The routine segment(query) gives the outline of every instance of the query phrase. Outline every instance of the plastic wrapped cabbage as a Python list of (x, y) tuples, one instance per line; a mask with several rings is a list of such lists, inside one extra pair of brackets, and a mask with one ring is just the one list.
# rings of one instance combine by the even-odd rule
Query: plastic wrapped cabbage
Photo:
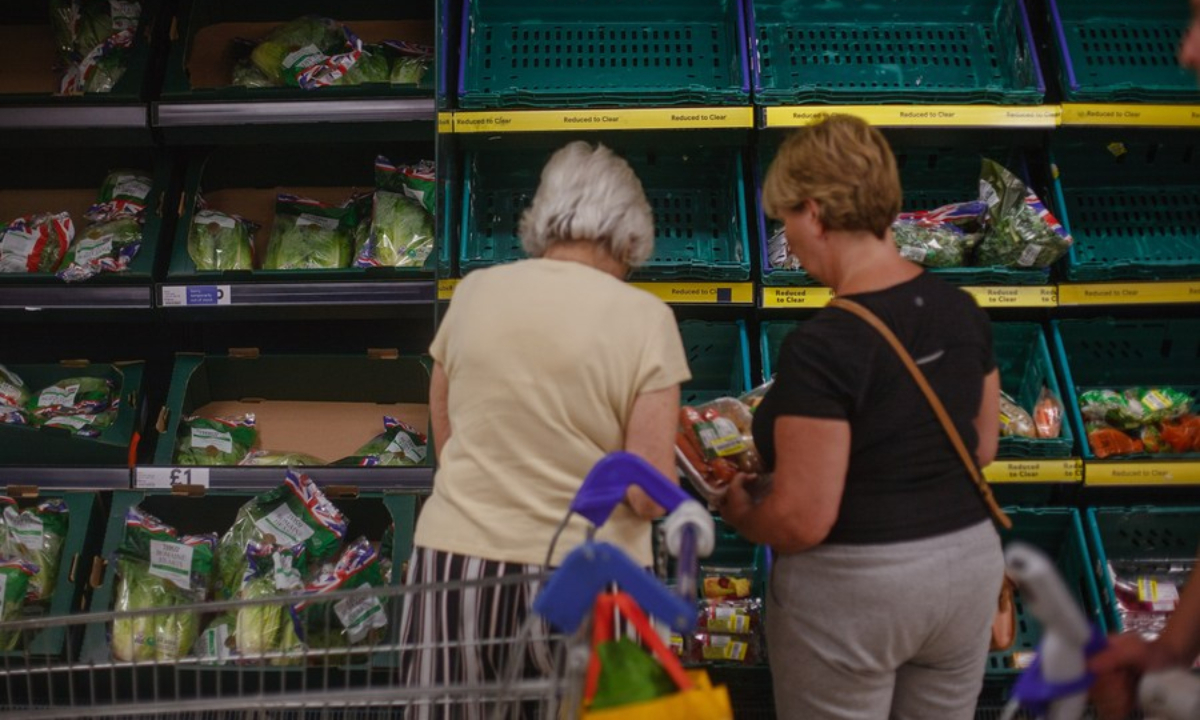
[(319, 563), (334, 555), (346, 533), (347, 525), (344, 517), (307, 475), (288, 471), (284, 483), (279, 487), (256, 497), (241, 507), (233, 524), (221, 539), (217, 552), (219, 573), (217, 589), (218, 598), (229, 599), (239, 590), (248, 568), (246, 552), (251, 543), (269, 543), (290, 547), (303, 543), (309, 563)]
[(434, 52), (433, 48), (422, 44), (399, 41), (386, 41), (385, 45), (397, 55), (392, 65), (391, 76), (391, 83), (395, 85), (419, 85), (422, 81), (432, 65)]
[(42, 423), (42, 427), (65, 429), (76, 435), (84, 437), (97, 437), (114, 424), (117, 417), (117, 409), (111, 407), (104, 411), (96, 413), (82, 413), (57, 415), (46, 420)]
[(40, 214), (16, 219), (0, 232), (0, 272), (54, 272), (58, 269), (67, 250), (75, 236), (75, 227), (68, 212), (54, 214)]
[(53, 3), (51, 9), (51, 21), (56, 33), (56, 40), (65, 63), (65, 72), (60, 82), (59, 93), (70, 95), (86, 92), (110, 92), (123, 75), (129, 62), (130, 49), (136, 40), (142, 5), (131, 0), (76, 0), (70, 3)]
[(384, 416), (384, 432), (378, 435), (357, 450), (354, 455), (338, 461), (337, 465), (374, 466), (415, 466), (425, 464), (428, 454), (428, 442), (425, 435), (410, 425), (389, 416)]
[(105, 378), (84, 376), (63, 379), (31, 395), (26, 404), (26, 411), (35, 424), (42, 424), (56, 417), (80, 415), (93, 415), (105, 412), (115, 405), (116, 399), (113, 383)]
[(422, 267), (433, 250), (434, 236), (434, 219), (418, 201), (404, 195), (384, 190), (376, 190), (374, 200), (370, 230), (365, 239), (355, 249), (355, 267)]
[(61, 499), (44, 500), (22, 511), (11, 499), (5, 498), (2, 520), (3, 538), (2, 546), (4, 557), (21, 559), (38, 569), (29, 579), (27, 595), (28, 602), (37, 602), (48, 599), (55, 589), (63, 548), (68, 530), (69, 516), (67, 504)]
[(358, 85), (372, 83), (389, 83), (390, 73), (388, 59), (382, 48), (377, 46), (364, 46), (360, 58), (347, 70), (343, 76), (332, 84), (337, 85)]
[(1036, 195), (1029, 191), (1022, 181), (994, 160), (984, 159), (980, 182), (980, 199), (988, 206), (988, 227), (978, 251), (977, 261), (979, 265), (1030, 268), (1046, 268), (1067, 252), (1073, 240)]
[(258, 443), (259, 438), (253, 413), (239, 416), (223, 418), (187, 417), (182, 420), (176, 449), (175, 462), (181, 465), (208, 466), (231, 466), (239, 464)]
[(90, 226), (76, 237), (63, 262), (64, 267), (57, 275), (66, 282), (75, 282), (85, 280), (103, 272), (121, 272), (126, 270), (140, 249), (143, 235), (141, 225), (136, 217), (126, 216)]
[[(39, 568), (26, 561), (18, 559), (0, 560), (0, 621), (13, 621), (22, 619), (23, 611), (27, 596), (30, 581), (37, 575)], [(0, 650), (10, 651), (15, 649), (20, 640), (20, 635), (17, 631), (0, 633)]]
[(92, 205), (84, 215), (88, 220), (95, 223), (102, 223), (123, 217), (140, 217), (144, 212), (153, 188), (153, 180), (148, 173), (134, 170), (115, 170), (108, 175), (101, 187), (96, 204)]
[(277, 87), (281, 84), (273, 80), (259, 69), (249, 57), (236, 61), (232, 73), (231, 85), (250, 88), (258, 88)]
[(176, 530), (135, 506), (126, 512), (125, 533), (117, 552), (117, 581), (114, 611), (159, 609), (163, 612), (118, 619), (112, 623), (112, 653), (115, 660), (145, 662), (173, 662), (189, 654), (199, 633), (200, 619), (198, 613), (172, 611), (175, 606), (204, 602), (211, 584), (216, 537), (212, 534), (179, 537)]
[(332, 55), (347, 46), (347, 35), (335, 20), (314, 15), (308, 15), (281, 25), (266, 36), (251, 53), (251, 61), (261, 72), (275, 84), (299, 85), (298, 75), (306, 69), (327, 62)]
[(921, 265), (932, 268), (961, 267), (968, 264), (969, 253), (979, 241), (981, 228), (980, 219), (987, 207), (978, 201), (948, 205), (929, 211), (902, 213), (892, 225), (893, 236), (902, 256)]
[(346, 268), (350, 266), (355, 220), (353, 209), (349, 207), (334, 207), (317, 201), (289, 195), (280, 195), (277, 202), (275, 220), (263, 263), (263, 269), (281, 270)]
[(318, 466), (327, 465), (326, 461), (311, 455), (299, 452), (260, 450), (254, 450), (240, 464), (246, 466), (278, 466), (282, 467), (295, 466)]
[(0, 407), (23, 408), (28, 401), (30, 393), (23, 379), (19, 375), (0, 364)]
[(422, 160), (413, 165), (393, 164), (386, 156), (378, 155), (375, 161), (375, 176), (377, 189), (401, 193), (420, 202), (426, 210), (432, 213), (436, 211), (436, 170), (434, 162), (429, 160)]
[[(236, 650), (245, 660), (268, 660), (274, 665), (292, 664), (302, 659), (300, 638), (297, 634), (289, 603), (261, 604), (245, 606), (236, 612), (235, 636)], [(292, 595), (303, 590), (307, 558), (306, 545), (300, 543), (289, 547), (251, 540), (245, 548), (246, 570), (236, 596), (240, 600), (253, 600)], [(263, 654), (283, 652), (283, 657), (262, 658)]]
[(347, 644), (357, 644), (368, 638), (374, 638), (388, 623), (385, 607), (378, 597), (365, 592), (361, 598), (351, 597), (343, 599), (328, 607), (328, 603), (317, 602), (317, 598), (324, 593), (348, 590), (377, 588), (385, 585), (385, 566), (377, 549), (365, 538), (360, 537), (348, 546), (334, 566), (324, 568), (306, 588), (307, 597), (297, 605), (297, 611), (303, 615), (305, 629), (312, 635), (326, 637), (341, 635)]
[(188, 254), (199, 271), (253, 270), (254, 257), (251, 227), (246, 221), (235, 216), (213, 210), (199, 210), (193, 217), (188, 240)]

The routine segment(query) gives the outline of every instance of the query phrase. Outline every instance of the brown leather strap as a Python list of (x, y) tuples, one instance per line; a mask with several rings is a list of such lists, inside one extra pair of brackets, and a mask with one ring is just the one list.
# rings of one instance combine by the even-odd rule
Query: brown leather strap
[(854, 314), (875, 328), (893, 348), (925, 396), (986, 504), (995, 522), (1005, 529), (1012, 528), (1012, 521), (997, 503), (991, 491), (943, 405), (923, 373), (899, 340), (886, 324), (873, 313), (859, 303), (842, 298), (836, 298), (828, 304)]

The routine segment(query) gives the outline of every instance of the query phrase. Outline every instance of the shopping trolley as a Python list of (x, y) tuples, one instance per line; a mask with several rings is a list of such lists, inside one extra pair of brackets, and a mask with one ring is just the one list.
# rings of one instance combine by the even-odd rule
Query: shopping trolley
[[(645, 462), (624, 452), (604, 457), (589, 474), (571, 507), (571, 514), (586, 517), (594, 529), (605, 521), (633, 483), (670, 512), (664, 523), (672, 547), (680, 557), (678, 592), (673, 594), (614, 547), (590, 537), (551, 574), (517, 575), (485, 580), (374, 587), (309, 595), (173, 605), (169, 608), (116, 612), (104, 608), (88, 613), (0, 622), (0, 714), (7, 718), (121, 718), (147, 717), (216, 720), (227, 718), (396, 718), (407, 708), (445, 706), (451, 717), (466, 717), (454, 708), (472, 707), (491, 717), (506, 717), (512, 709), (535, 707), (537, 717), (569, 717), (575, 710), (586, 667), (578, 649), (596, 593), (615, 583), (635, 597), (647, 612), (676, 631), (687, 631), (695, 621), (696, 554), (707, 555), (713, 544), (712, 518), (702, 507)], [(401, 676), (402, 655), (413, 650), (399, 632), (405, 606), (418, 593), (454, 589), (488, 590), (533, 579), (545, 584), (534, 608), (557, 629), (548, 637), (556, 672), (544, 677), (522, 677), (514, 660), (495, 682), (469, 684), (450, 680), (431, 686), (407, 686)], [(389, 622), (353, 644), (306, 642), (297, 647), (246, 649), (210, 626), (173, 652), (163, 648), (146, 656), (121, 659), (111, 652), (114, 623), (148, 627), (171, 623), (202, 627), (201, 620), (235, 617), (248, 622), (285, 604), (293, 618), (302, 599), (309, 626), (334, 627), (341, 616), (381, 612)], [(509, 658), (519, 658), (523, 637), (476, 640), (508, 651)], [(50, 653), (36, 639), (48, 632), (62, 635), (65, 640)]]

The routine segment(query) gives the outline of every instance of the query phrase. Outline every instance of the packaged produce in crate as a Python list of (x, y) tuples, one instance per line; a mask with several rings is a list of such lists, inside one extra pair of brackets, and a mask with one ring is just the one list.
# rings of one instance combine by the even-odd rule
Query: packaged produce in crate
[(1063, 406), (1056, 394), (1044, 386), (1032, 413), (1023, 408), (1012, 396), (1002, 390), (1000, 400), (1000, 437), (1018, 437), (1048, 439), (1054, 439), (1060, 436), (1062, 429)]
[(1200, 452), (1200, 417), (1192, 413), (1193, 405), (1190, 395), (1168, 387), (1150, 388), (1138, 387), (1123, 390), (1103, 389), (1085, 391), (1079, 395), (1080, 410), (1085, 424), (1088, 442), (1093, 454), (1098, 458), (1143, 453), (1155, 454)]
[(1105, 568), (1113, 587), (1114, 610), (1121, 622), (1125, 632), (1137, 632), (1151, 640), (1159, 635), (1177, 607), (1181, 591), (1195, 568), (1195, 558), (1182, 558), (1173, 560), (1110, 560)]
[[(761, 459), (755, 447), (752, 432), (753, 413), (774, 381), (769, 381), (738, 397), (721, 397), (694, 407), (684, 405), (681, 409), (675, 452), (678, 466), (700, 493), (710, 500), (721, 496), (737, 473), (759, 473), (763, 471)], [(762, 483), (765, 479), (759, 479), (754, 484)]]

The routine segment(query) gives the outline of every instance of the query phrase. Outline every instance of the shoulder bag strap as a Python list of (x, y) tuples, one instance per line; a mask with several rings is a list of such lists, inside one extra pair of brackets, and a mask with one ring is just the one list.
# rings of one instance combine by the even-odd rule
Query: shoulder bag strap
[(986, 504), (995, 522), (1006, 530), (1012, 527), (1012, 521), (997, 503), (987, 483), (982, 476), (971, 454), (968, 450), (943, 405), (921, 370), (899, 340), (886, 324), (867, 308), (856, 302), (842, 298), (836, 298), (828, 304), (854, 314), (875, 328), (893, 348), (925, 396)]

